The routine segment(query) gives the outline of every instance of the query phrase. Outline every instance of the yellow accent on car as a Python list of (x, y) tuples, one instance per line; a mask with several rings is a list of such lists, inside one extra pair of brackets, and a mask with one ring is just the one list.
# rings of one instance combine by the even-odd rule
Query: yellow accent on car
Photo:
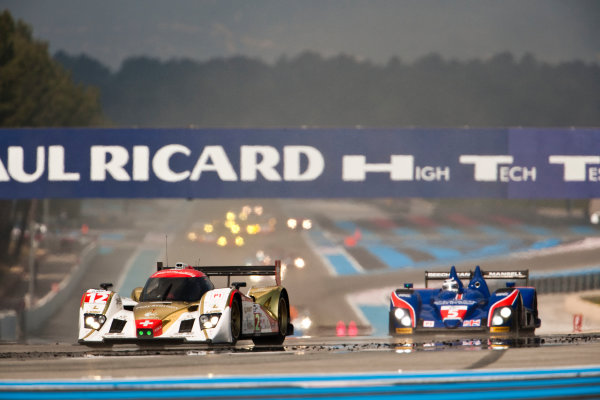
[(396, 333), (399, 334), (412, 334), (413, 330), (412, 328), (396, 328)]
[(508, 332), (510, 331), (510, 327), (490, 327), (490, 332), (495, 332), (493, 333), (500, 332)]

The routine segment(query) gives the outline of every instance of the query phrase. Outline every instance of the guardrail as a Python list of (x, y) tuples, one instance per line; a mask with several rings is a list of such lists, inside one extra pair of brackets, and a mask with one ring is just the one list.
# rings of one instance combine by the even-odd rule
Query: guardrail
[(536, 288), (538, 293), (542, 294), (557, 293), (569, 293), (583, 291), (600, 289), (600, 267), (596, 267), (579, 270), (545, 274), (538, 274), (530, 276), (530, 285)]
[(92, 242), (83, 249), (80, 255), (78, 262), (73, 265), (70, 271), (60, 283), (55, 291), (50, 292), (42, 298), (30, 309), (25, 311), (21, 314), (13, 310), (6, 310), (0, 311), (0, 341), (16, 341), (23, 334), (22, 330), (29, 334), (37, 330), (52, 316), (71, 294), (75, 286), (87, 271), (92, 260), (97, 253), (97, 242)]

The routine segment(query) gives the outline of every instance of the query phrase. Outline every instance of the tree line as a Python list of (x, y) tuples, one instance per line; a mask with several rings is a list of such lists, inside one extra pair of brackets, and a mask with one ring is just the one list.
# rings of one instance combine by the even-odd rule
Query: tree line
[(116, 73), (87, 55), (73, 56), (61, 51), (54, 56), (71, 74), (76, 82), (99, 88), (102, 107), (106, 116), (116, 126), (176, 127), (296, 127), (301, 126), (342, 127), (363, 126), (367, 127), (548, 126), (600, 126), (600, 65), (576, 61), (553, 64), (538, 61), (531, 53), (518, 58), (509, 53), (502, 53), (485, 60), (456, 61), (433, 54), (407, 64), (395, 56), (382, 66), (346, 55), (326, 58), (312, 51), (290, 58), (283, 57), (273, 64), (242, 56), (213, 59), (203, 62), (186, 59), (161, 61), (150, 57), (133, 57), (124, 61)]

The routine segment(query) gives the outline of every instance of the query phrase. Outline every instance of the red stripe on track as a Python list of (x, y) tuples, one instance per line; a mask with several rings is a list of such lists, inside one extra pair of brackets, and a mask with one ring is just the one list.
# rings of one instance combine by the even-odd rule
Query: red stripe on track
[(396, 228), (398, 226), (392, 220), (383, 218), (377, 218), (372, 220), (372, 223), (379, 228), (390, 229)]
[(521, 222), (517, 220), (507, 217), (499, 215), (490, 216), (491, 219), (504, 225), (517, 225), (521, 224)]
[(420, 216), (411, 216), (406, 218), (414, 224), (416, 224), (425, 227), (435, 227), (439, 225), (433, 220), (429, 218)]
[(459, 225), (466, 226), (473, 226), (478, 224), (478, 222), (472, 219), (460, 214), (451, 214), (447, 216), (449, 220)]

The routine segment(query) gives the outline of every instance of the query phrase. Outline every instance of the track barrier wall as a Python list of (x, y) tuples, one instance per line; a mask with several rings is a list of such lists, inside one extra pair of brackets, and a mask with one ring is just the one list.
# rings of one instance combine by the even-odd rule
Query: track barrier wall
[(560, 293), (568, 293), (595, 290), (600, 289), (600, 267), (593, 269), (587, 269), (576, 271), (570, 271), (552, 274), (540, 275), (531, 276), (529, 281), (530, 285), (536, 288), (539, 294)]
[(32, 333), (41, 327), (65, 302), (72, 293), (75, 287), (82, 277), (87, 271), (93, 259), (97, 253), (97, 242), (92, 242), (83, 249), (80, 255), (78, 262), (74, 264), (71, 270), (59, 284), (56, 291), (50, 292), (36, 303), (31, 309), (19, 311), (11, 310), (6, 310), (0, 311), (0, 341), (16, 341), (22, 336)]

